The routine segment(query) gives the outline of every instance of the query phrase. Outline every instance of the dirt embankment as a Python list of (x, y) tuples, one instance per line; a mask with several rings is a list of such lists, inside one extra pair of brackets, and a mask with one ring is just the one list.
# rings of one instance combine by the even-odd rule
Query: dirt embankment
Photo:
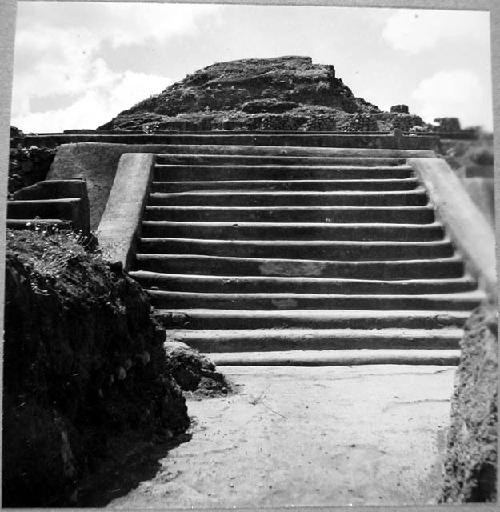
[(447, 457), (445, 463), (445, 479), (440, 501), (450, 503), (479, 502), (495, 502), (497, 498), (497, 457), (498, 435), (498, 329), (496, 310), (490, 306), (484, 306), (473, 313), (466, 324), (464, 337), (461, 343), (462, 355), (456, 377), (455, 390), (452, 398), (451, 417), (451, 426), (448, 438)]
[(110, 447), (119, 445), (120, 439), (167, 440), (187, 430), (189, 422), (185, 400), (168, 367), (164, 347), (164, 333), (151, 318), (149, 298), (138, 284), (117, 267), (109, 266), (96, 254), (87, 253), (72, 234), (42, 234), (28, 231), (16, 232), (9, 231), (7, 243), (5, 315), (3, 444), (3, 506), (56, 506), (78, 504), (78, 485), (82, 478), (96, 470), (109, 454)]

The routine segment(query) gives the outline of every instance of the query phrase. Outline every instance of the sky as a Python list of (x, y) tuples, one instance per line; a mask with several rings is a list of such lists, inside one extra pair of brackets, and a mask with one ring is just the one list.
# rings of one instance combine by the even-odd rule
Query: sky
[(218, 5), (214, 4), (134, 4), (78, 2), (19, 2), (18, 7), (11, 123), (26, 132), (57, 132), (66, 129), (94, 129), (144, 98), (160, 92), (172, 83), (199, 69), (217, 62), (246, 58), (291, 55), (310, 56), (314, 63), (335, 65), (336, 74), (355, 94), (387, 111), (391, 105), (408, 104), (411, 111), (430, 123), (437, 117), (459, 117), (463, 126), (479, 125), (488, 130), (492, 129), (492, 87), (491, 80), (489, 12), (389, 9), (350, 7)]

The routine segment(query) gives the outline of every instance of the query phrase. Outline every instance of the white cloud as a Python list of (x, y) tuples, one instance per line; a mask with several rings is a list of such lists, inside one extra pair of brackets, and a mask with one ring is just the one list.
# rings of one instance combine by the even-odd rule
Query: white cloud
[[(36, 4), (26, 5), (21, 4), (15, 46), (16, 55), (12, 107), (12, 123), (24, 130), (37, 132), (84, 128), (93, 128), (109, 120), (118, 113), (152, 94), (159, 93), (173, 81), (161, 75), (140, 73), (129, 70), (117, 71), (110, 69), (108, 64), (99, 54), (102, 45), (108, 43), (113, 47), (132, 45), (160, 44), (172, 37), (194, 34), (203, 20), (221, 7), (210, 5), (140, 5), (90, 5), (74, 4), (41, 6)], [(66, 108), (37, 110), (33, 108), (34, 99), (38, 105), (55, 98), (61, 98)]]
[(463, 11), (416, 10), (398, 10), (387, 19), (382, 36), (394, 49), (403, 51), (409, 54), (414, 54), (433, 48), (442, 41), (458, 41), (465, 38), (469, 40), (472, 38), (488, 44), (489, 40), (489, 14), (485, 12)]
[(108, 41), (115, 47), (132, 44), (139, 44), (149, 41), (163, 42), (172, 37), (194, 33), (199, 30), (202, 23), (206, 23), (209, 16), (211, 23), (216, 21), (213, 16), (223, 8), (219, 5), (177, 4), (114, 3), (110, 4), (87, 2), (83, 3), (59, 2), (52, 4), (46, 2), (27, 4), (20, 3), (18, 7), (18, 27), (25, 27), (30, 31), (33, 24), (38, 19), (43, 21), (43, 25), (48, 28), (47, 35), (51, 39), (51, 29), (63, 27), (70, 32), (86, 31), (92, 34), (92, 39), (96, 39), (101, 42)]
[[(468, 70), (449, 70), (439, 72), (421, 81), (412, 94), (413, 103), (412, 110), (422, 116), (426, 121), (431, 122), (437, 117), (460, 117), (463, 126), (482, 125), (488, 129), (492, 129), (491, 94), (490, 84), (482, 83), (476, 74)], [(489, 115), (485, 120), (484, 113), (489, 111)]]
[(33, 113), (28, 106), (24, 105), (12, 118), (12, 124), (19, 127), (26, 132), (57, 132), (66, 129), (93, 129), (109, 120), (123, 110), (130, 107), (139, 101), (162, 90), (171, 80), (161, 76), (126, 71), (125, 73), (115, 73), (103, 67), (98, 81), (100, 85), (94, 86), (79, 94), (71, 104), (65, 108)]

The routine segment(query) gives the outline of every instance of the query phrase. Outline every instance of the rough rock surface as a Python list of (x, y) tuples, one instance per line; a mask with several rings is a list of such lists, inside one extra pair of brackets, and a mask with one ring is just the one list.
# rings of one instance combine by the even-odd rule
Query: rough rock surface
[(109, 266), (96, 254), (87, 253), (72, 234), (44, 234), (28, 231), (8, 231), (7, 244), (5, 314), (3, 432), (3, 506), (58, 506), (78, 503), (78, 485), (82, 478), (96, 470), (120, 439), (138, 437), (140, 441), (170, 439), (188, 428), (189, 420), (182, 392), (166, 369), (166, 359), (163, 347), (164, 333), (151, 318), (149, 298), (139, 285), (116, 266)]
[(32, 147), (18, 147), (10, 149), (8, 188), (8, 192), (12, 193), (24, 187), (29, 186), (45, 179), (49, 171), (55, 155), (55, 149), (41, 148), (34, 146)]
[(455, 390), (452, 398), (451, 425), (448, 439), (447, 458), (445, 462), (445, 480), (440, 501), (452, 503), (496, 501), (498, 426), (498, 359), (497, 314), (492, 306), (485, 306), (474, 311), (466, 324), (464, 336), (461, 344), (462, 354), (456, 377)]
[(104, 130), (141, 130), (147, 132), (167, 130), (212, 130), (216, 129), (241, 130), (291, 130), (314, 131), (326, 130), (361, 131), (389, 130), (395, 128), (406, 130), (423, 124), (420, 117), (403, 112), (387, 113), (361, 98), (357, 98), (335, 73), (333, 65), (313, 64), (310, 57), (289, 56), (269, 59), (247, 59), (218, 63), (199, 70), (167, 88), (160, 94), (153, 96), (122, 112), (112, 120), (98, 128)]
[(164, 346), (167, 355), (166, 364), (167, 371), (172, 374), (178, 385), (185, 391), (192, 392), (192, 397), (213, 397), (228, 394), (231, 390), (231, 385), (226, 379), (224, 375), (216, 371), (215, 365), (206, 357), (202, 355), (196, 350), (181, 342), (167, 340)]

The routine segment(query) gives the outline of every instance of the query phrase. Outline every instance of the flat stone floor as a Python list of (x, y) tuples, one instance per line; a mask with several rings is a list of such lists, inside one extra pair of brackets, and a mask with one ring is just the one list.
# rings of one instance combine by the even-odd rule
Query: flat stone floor
[(140, 483), (137, 488), (107, 505), (120, 508), (243, 507), (329, 505), (394, 505), (434, 503), (440, 482), (441, 459), (445, 446), (455, 367), (440, 366), (373, 365), (350, 367), (220, 367), (238, 387), (238, 393), (227, 397), (188, 402), (190, 414), (194, 421), (191, 440), (172, 449), (160, 462), (161, 468), (153, 479)]

